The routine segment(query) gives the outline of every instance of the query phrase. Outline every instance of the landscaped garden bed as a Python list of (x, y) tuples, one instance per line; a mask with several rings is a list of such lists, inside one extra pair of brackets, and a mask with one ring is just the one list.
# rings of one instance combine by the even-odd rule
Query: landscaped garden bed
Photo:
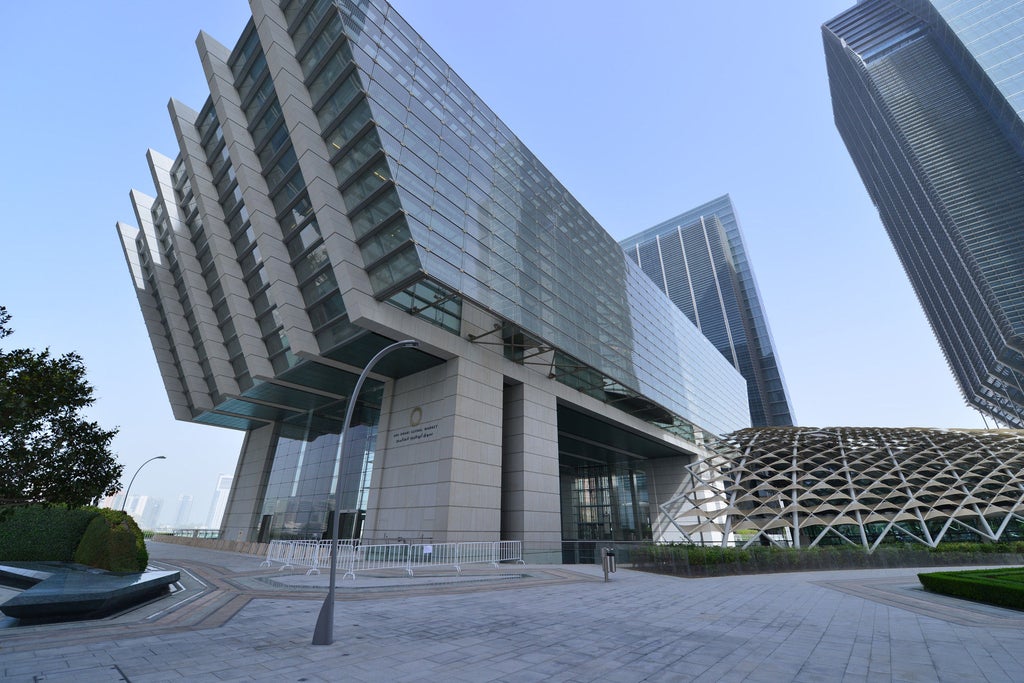
[(922, 573), (917, 576), (926, 590), (937, 593), (1003, 607), (1024, 610), (1024, 567), (1004, 568), (947, 572)]
[(631, 546), (627, 560), (621, 562), (639, 570), (690, 577), (696, 577), (779, 572), (875, 568), (1024, 564), (1024, 542), (1003, 543), (957, 543), (941, 544), (936, 548), (915, 544), (895, 544), (880, 546), (870, 553), (858, 546), (833, 546), (802, 549), (773, 547), (727, 548), (686, 544), (655, 544)]

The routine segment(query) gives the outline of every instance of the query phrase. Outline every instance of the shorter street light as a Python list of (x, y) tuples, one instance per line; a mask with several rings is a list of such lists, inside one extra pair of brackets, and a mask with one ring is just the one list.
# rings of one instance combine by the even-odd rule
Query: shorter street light
[(166, 456), (160, 455), (162, 456), (156, 456), (142, 463), (133, 475), (132, 479), (130, 481), (128, 486), (125, 490), (124, 498), (122, 502), (121, 511), (124, 511), (130, 489), (137, 475), (145, 465), (154, 460), (161, 459), (166, 459)]

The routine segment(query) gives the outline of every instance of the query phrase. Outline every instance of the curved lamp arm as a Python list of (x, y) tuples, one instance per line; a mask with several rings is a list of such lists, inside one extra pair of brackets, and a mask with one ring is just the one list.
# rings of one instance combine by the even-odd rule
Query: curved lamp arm
[(161, 459), (166, 459), (166, 456), (160, 455), (151, 458), (142, 463), (133, 475), (128, 486), (125, 490), (124, 498), (122, 502), (121, 511), (124, 511), (130, 489), (137, 475), (145, 465), (154, 460)]
[[(336, 576), (341, 502), (341, 475), (336, 483), (330, 555), (331, 561), (329, 591), (320, 612), (314, 633), (312, 645), (325, 645), (333, 643), (333, 611), (335, 599)], [(361, 373), (349, 399), (338, 445), (339, 457), (343, 456), (344, 439), (362, 386), (369, 372), (379, 360), (392, 351), (402, 348), (420, 346), (417, 340), (403, 340), (384, 347), (370, 360)]]

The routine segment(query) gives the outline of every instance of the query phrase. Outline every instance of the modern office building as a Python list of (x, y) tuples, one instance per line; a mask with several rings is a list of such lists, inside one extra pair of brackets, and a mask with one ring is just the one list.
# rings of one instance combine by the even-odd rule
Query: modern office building
[(227, 506), (232, 488), (233, 476), (221, 474), (218, 478), (217, 484), (214, 491), (208, 515), (204, 526), (207, 528), (220, 528)]
[(192, 495), (182, 494), (178, 498), (178, 505), (173, 524), (174, 528), (183, 529), (192, 527), (192, 510), (194, 499)]
[(661, 504), (662, 511), (687, 541), (714, 541), (737, 546), (766, 545), (813, 547), (817, 545), (856, 545), (872, 551), (883, 543), (915, 543), (933, 547), (944, 541), (992, 542), (1024, 539), (1024, 436), (1015, 430), (959, 430), (835, 427), (748, 428), (717, 439), (708, 456), (688, 466), (696, 486)]
[(626, 253), (685, 314), (746, 379), (751, 422), (755, 426), (787, 426), (795, 424), (782, 373), (736, 214), (730, 196), (724, 195), (620, 242)]
[[(253, 17), (233, 50), (200, 33), (197, 44), (211, 94), (198, 112), (173, 99), (168, 107), (180, 149), (173, 158), (148, 152), (156, 196), (131, 192), (138, 228), (118, 223), (126, 259), (175, 417), (247, 432), (220, 530), (230, 540), (311, 537), (327, 534), (335, 487), (342, 489), (343, 535), (449, 541), (520, 539), (527, 549), (557, 549), (562, 540), (660, 538), (670, 525), (657, 514), (658, 504), (684, 486), (685, 464), (702, 452), (704, 437), (749, 426), (745, 380), (626, 256), (611, 237), (409, 25), (384, 0), (252, 0)], [(402, 339), (420, 343), (388, 354), (375, 366), (359, 397), (351, 396), (358, 376), (374, 354)], [(358, 406), (338, 453), (342, 418), (350, 399)]]
[(1024, 428), (1024, 164), (1024, 3), (1008, 0), (865, 0), (823, 25), (824, 44), (836, 124), (884, 224), (966, 401), (1005, 425)]

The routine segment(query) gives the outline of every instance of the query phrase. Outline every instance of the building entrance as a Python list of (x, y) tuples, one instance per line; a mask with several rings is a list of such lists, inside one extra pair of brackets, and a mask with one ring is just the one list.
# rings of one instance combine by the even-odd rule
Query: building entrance
[(568, 455), (561, 463), (563, 486), (562, 505), (563, 539), (577, 541), (602, 540), (627, 541), (652, 540), (652, 533), (646, 473), (627, 463), (607, 463), (601, 464), (572, 462), (576, 459)]

